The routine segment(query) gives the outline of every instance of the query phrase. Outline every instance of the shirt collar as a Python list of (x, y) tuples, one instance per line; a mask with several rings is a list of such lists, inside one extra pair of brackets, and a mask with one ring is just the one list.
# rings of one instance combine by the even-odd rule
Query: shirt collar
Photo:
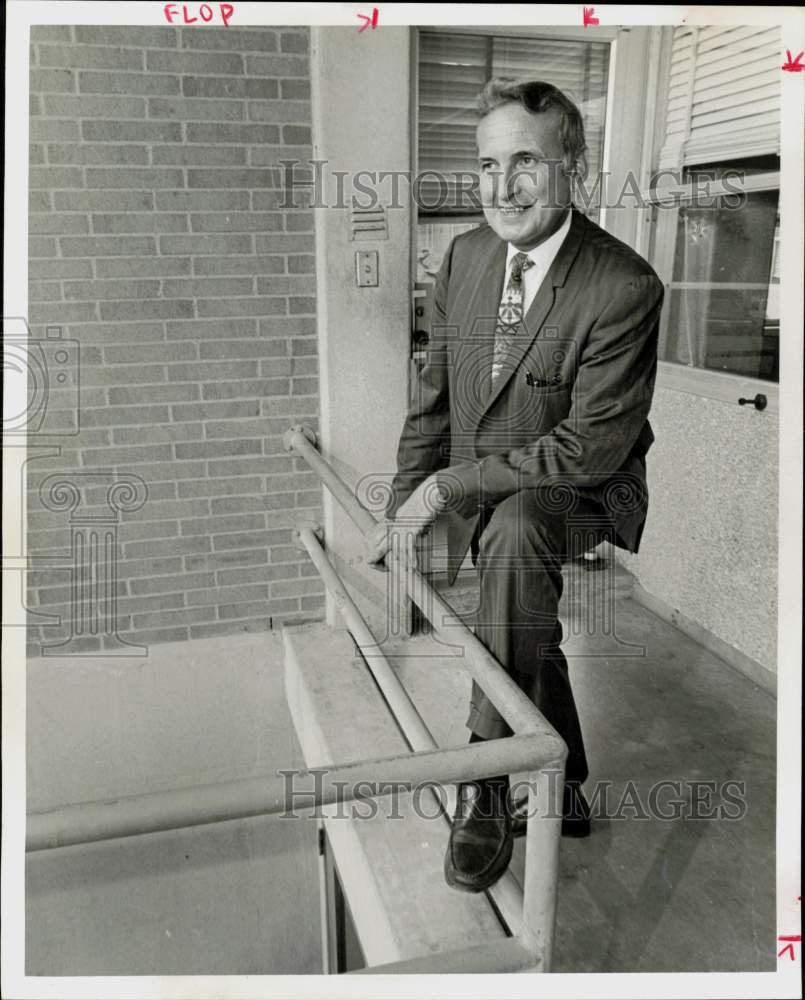
[[(572, 211), (568, 210), (565, 220), (554, 234), (538, 246), (526, 252), (528, 257), (533, 261), (535, 266), (544, 274), (550, 267), (570, 229), (572, 218)], [(509, 242), (507, 249), (506, 267), (508, 272), (513, 258), (519, 251)]]

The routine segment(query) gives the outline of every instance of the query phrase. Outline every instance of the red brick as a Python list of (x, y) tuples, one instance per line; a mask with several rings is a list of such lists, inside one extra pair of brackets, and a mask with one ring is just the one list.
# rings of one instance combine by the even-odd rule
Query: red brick
[(42, 93), (48, 92), (65, 93), (76, 93), (76, 73), (71, 70), (53, 70), (32, 68), (30, 72), (30, 86), (31, 92)]
[(239, 419), (259, 416), (260, 402), (256, 399), (245, 401), (239, 400), (214, 403), (207, 402), (201, 403), (179, 404), (172, 407), (173, 419), (177, 421), (188, 421), (218, 419)]
[[(244, 567), (259, 564), (268, 564), (268, 549), (258, 550), (234, 550), (226, 552), (211, 553), (195, 556), (185, 557), (185, 569), (208, 570), (216, 570), (216, 582), (220, 582), (219, 578), (219, 571), (227, 570), (232, 567), (240, 567), (233, 573), (242, 572)], [(231, 583), (239, 583), (236, 578)]]
[(103, 165), (116, 165), (147, 164), (149, 160), (146, 147), (129, 144), (122, 146), (107, 144), (85, 144), (81, 145), (71, 144), (57, 144), (48, 146), (48, 155), (50, 164)]
[(183, 172), (178, 169), (130, 169), (121, 167), (113, 169), (87, 168), (86, 173), (87, 186), (93, 188), (134, 188), (141, 185), (151, 188), (175, 188), (184, 186)]
[(40, 120), (34, 119), (29, 122), (29, 140), (34, 141), (77, 141), (79, 128), (77, 121)]
[(34, 302), (62, 301), (61, 286), (61, 282), (57, 281), (29, 281), (28, 286), (28, 295), (29, 303)]
[(81, 169), (70, 167), (30, 167), (29, 172), (29, 188), (33, 189), (38, 188), (54, 189), (59, 188), (81, 188), (85, 186)]
[[(252, 398), (256, 399), (261, 396), (288, 395), (290, 390), (290, 383), (288, 379), (279, 378), (248, 381), (240, 380), (206, 384), (202, 386), (202, 395), (205, 400), (218, 400)], [(280, 359), (287, 366), (290, 359)], [(255, 411), (260, 407), (255, 405)]]
[(84, 325), (74, 324), (69, 327), (68, 332), (70, 336), (76, 338), (83, 344), (97, 343), (108, 344), (121, 342), (129, 344), (133, 339), (139, 342), (147, 342), (164, 341), (164, 333), (163, 324), (155, 322), (148, 323), (123, 323), (112, 326), (108, 324), (88, 324)]
[(200, 639), (232, 634), (240, 632), (258, 632), (269, 631), (271, 627), (271, 617), (263, 616), (240, 620), (228, 620), (207, 625), (190, 626), (190, 639)]
[[(147, 46), (162, 48), (176, 48), (178, 44), (178, 30), (173, 27), (148, 27), (128, 25), (123, 26), (107, 25), (98, 25), (94, 26), (75, 26), (76, 42), (97, 45)], [(177, 53), (165, 53), (173, 59), (177, 58)]]
[(309, 102), (303, 101), (248, 101), (248, 120), (269, 123), (289, 123), (306, 122), (310, 120), (310, 107)]
[(246, 55), (246, 70), (248, 75), (272, 77), (306, 77), (309, 71), (309, 63), (307, 58), (297, 55)]
[(148, 118), (165, 118), (179, 120), (213, 121), (218, 120), (225, 122), (244, 118), (244, 103), (238, 100), (215, 100), (184, 98), (167, 98), (156, 97), (148, 99)]
[(284, 53), (306, 53), (308, 50), (308, 34), (306, 29), (304, 32), (283, 32), (281, 35), (281, 51)]
[[(104, 347), (104, 361), (108, 364), (141, 364), (149, 362), (168, 362), (190, 360), (195, 360), (198, 354), (194, 344), (180, 343), (117, 345)], [(165, 399), (170, 393), (171, 387), (165, 387), (159, 390), (164, 393)]]
[(194, 234), (182, 236), (162, 236), (159, 241), (161, 254), (223, 255), (230, 254), (249, 254), (253, 253), (252, 237), (248, 234), (238, 235), (221, 235)]
[(193, 590), (203, 587), (211, 587), (215, 585), (215, 578), (212, 573), (178, 573), (174, 576), (156, 576), (146, 580), (131, 580), (131, 594), (168, 594), (174, 590)]
[(289, 273), (294, 274), (314, 275), (315, 271), (315, 256), (311, 254), (309, 255), (289, 255), (287, 259), (287, 265)]
[(96, 256), (126, 256), (145, 255), (153, 257), (156, 253), (156, 243), (154, 237), (118, 236), (103, 236), (99, 237), (62, 237), (59, 242), (63, 256), (75, 256), (79, 257)]
[(259, 332), (262, 337), (295, 337), (316, 336), (316, 318), (295, 316), (279, 319), (271, 318), (259, 320)]
[(194, 310), (192, 301), (176, 299), (172, 300), (155, 300), (112, 301), (100, 303), (100, 312), (102, 320), (130, 320), (140, 318), (156, 318), (171, 319), (192, 317)]
[(146, 68), (150, 71), (167, 71), (179, 73), (205, 73), (238, 75), (243, 73), (243, 56), (235, 53), (211, 53), (155, 51), (146, 51)]
[(195, 481), (188, 481), (179, 484), (179, 495), (188, 497), (195, 496), (206, 496), (215, 497), (229, 494), (252, 493), (262, 489), (262, 481), (259, 477), (246, 475), (238, 477), (229, 477), (222, 479), (211, 478)]
[(220, 145), (214, 146), (190, 145), (177, 145), (155, 146), (152, 152), (154, 164), (176, 164), (194, 166), (218, 166), (246, 165), (246, 151), (244, 147)]
[(214, 380), (230, 378), (253, 378), (256, 374), (256, 364), (252, 362), (201, 362), (193, 364), (175, 364), (168, 367), (168, 381), (175, 381)]
[(202, 296), (248, 296), (254, 293), (254, 283), (252, 278), (203, 278), (201, 279), (167, 279), (163, 282), (162, 293), (166, 298), (178, 297), (189, 298), (196, 298)]
[(56, 259), (50, 260), (30, 261), (28, 267), (29, 279), (87, 278), (92, 276), (92, 265), (90, 261), (78, 259)]
[(257, 288), (258, 294), (285, 295), (301, 294), (310, 291), (313, 284), (309, 277), (292, 275), (275, 276), (270, 275), (257, 278)]
[(142, 52), (133, 48), (115, 48), (76, 44), (78, 45), (39, 45), (39, 62), (40, 66), (91, 68), (109, 68), (115, 70), (133, 69), (138, 70), (144, 68), (144, 60)]
[(73, 42), (72, 26), (67, 25), (32, 25), (30, 28), (30, 40), (32, 44), (36, 43), (51, 42)]
[(97, 214), (92, 216), (93, 231), (100, 234), (113, 233), (167, 233), (186, 232), (188, 228), (187, 215), (172, 213), (127, 213)]
[[(156, 540), (148, 542), (129, 542), (123, 547), (125, 559), (135, 559), (176, 554), (185, 555), (209, 551), (211, 546), (210, 539), (203, 536), (195, 536), (193, 537), (179, 538), (168, 540)], [(134, 580), (131, 585), (134, 590)], [(186, 584), (181, 584), (183, 590)]]
[(46, 116), (61, 118), (108, 118), (131, 119), (145, 117), (145, 99), (138, 97), (98, 97), (86, 95), (75, 96), (69, 95), (45, 95), (43, 102), (43, 111)]
[(248, 168), (232, 169), (212, 169), (188, 169), (188, 188), (247, 188), (277, 187), (281, 181), (280, 171), (273, 171), (266, 169), (252, 169)]
[(98, 278), (107, 278), (123, 276), (134, 277), (163, 277), (189, 275), (192, 269), (191, 258), (187, 257), (162, 257), (153, 258), (141, 257), (130, 257), (102, 259), (96, 260), (96, 270)]
[(29, 225), (28, 230), (31, 234), (54, 235), (65, 235), (73, 233), (88, 233), (89, 227), (86, 215), (50, 213), (42, 216), (33, 214), (29, 216)]
[(255, 256), (223, 257), (204, 257), (196, 258), (194, 262), (194, 274), (201, 275), (250, 274), (258, 275), (283, 273), (285, 266), (285, 257), (277, 255), (253, 255)]
[(167, 461), (173, 458), (171, 445), (165, 444), (163, 445), (122, 447), (98, 449), (82, 449), (83, 464), (87, 466), (116, 465), (125, 465)]
[(255, 336), (257, 332), (257, 325), (255, 319), (243, 319), (213, 320), (182, 321), (170, 322), (166, 324), (168, 340), (201, 340), (222, 337), (242, 337)]
[(230, 143), (253, 144), (277, 144), (280, 139), (280, 132), (279, 127), (272, 125), (201, 122), (187, 124), (187, 141), (191, 143)]
[(102, 426), (137, 425), (147, 423), (166, 423), (169, 419), (169, 411), (167, 407), (161, 406), (146, 406), (138, 405), (129, 407), (121, 406), (113, 406), (82, 411), (82, 423), (91, 426)]
[(182, 536), (190, 536), (265, 529), (266, 525), (266, 517), (264, 512), (257, 514), (230, 515), (219, 517), (197, 518), (183, 520), (180, 524), (180, 531)]
[[(92, 191), (88, 192), (66, 191), (54, 193), (54, 204), (57, 211), (137, 211), (152, 210), (154, 206), (154, 193), (149, 191), (122, 191)], [(98, 256), (104, 256), (106, 251), (100, 250)], [(152, 252), (156, 249), (152, 246)]]
[(179, 76), (151, 73), (80, 72), (78, 76), (79, 88), (80, 93), (95, 94), (160, 95), (172, 96), (180, 93)]
[(193, 383), (170, 383), (161, 385), (149, 385), (133, 387), (115, 387), (108, 390), (110, 404), (140, 404), (166, 402), (182, 402), (199, 399), (200, 395), (200, 389), (198, 385)]
[(281, 315), (287, 311), (287, 304), (285, 299), (280, 297), (252, 297), (248, 298), (222, 299), (197, 299), (197, 308), (199, 317), (223, 317), (265, 315)]
[(183, 32), (183, 48), (188, 49), (211, 50), (228, 50), (237, 52), (256, 51), (262, 52), (277, 51), (277, 39), (275, 33), (269, 30), (259, 30), (230, 26), (226, 30), (214, 31), (207, 31), (189, 28)]
[(49, 191), (37, 190), (35, 191), (29, 191), (28, 209), (29, 213), (44, 212), (51, 212), (53, 209), (51, 194)]
[(233, 340), (204, 342), (200, 346), (200, 358), (205, 359), (248, 358), (256, 358), (283, 354), (285, 349), (283, 344), (270, 340), (250, 339), (252, 340)]
[(64, 287), (65, 299), (71, 300), (143, 298), (154, 297), (158, 294), (159, 282), (155, 280), (124, 280), (83, 281), (64, 281)]
[(53, 257), (57, 256), (57, 246), (55, 238), (43, 237), (29, 236), (28, 241), (28, 250), (29, 258)]
[(195, 232), (264, 232), (273, 230), (281, 231), (283, 226), (283, 217), (281, 213), (247, 212), (240, 213), (236, 212), (213, 212), (206, 214), (194, 214), (190, 216), (191, 229)]
[(290, 232), (312, 232), (314, 223), (313, 213), (305, 211), (288, 212), (285, 216), (285, 228)]
[(156, 206), (158, 210), (179, 211), (188, 211), (209, 209), (213, 207), (218, 211), (225, 211), (249, 208), (250, 202), (250, 196), (248, 191), (240, 191), (230, 190), (222, 191), (216, 190), (210, 191), (198, 190), (190, 191), (183, 190), (179, 191), (160, 191), (156, 193)]
[(248, 79), (243, 77), (185, 76), (182, 79), (182, 92), (187, 97), (216, 98), (245, 98), (274, 99), (279, 96), (278, 81), (270, 79)]
[(98, 319), (96, 303), (92, 302), (79, 303), (29, 304), (28, 322), (32, 324), (61, 324), (76, 321), (89, 321)]
[(262, 451), (262, 439), (249, 439), (220, 440), (178, 443), (174, 446), (177, 459), (203, 459), (252, 455), (260, 455)]
[(211, 621), (215, 614), (215, 605), (207, 607), (197, 608), (185, 608), (173, 610), (149, 612), (133, 616), (132, 621), (134, 629), (146, 629), (180, 625), (197, 624)]
[(181, 142), (181, 124), (175, 122), (121, 121), (117, 120), (91, 120), (81, 122), (83, 140), (96, 141), (125, 142)]
[(256, 235), (255, 245), (257, 253), (279, 253), (302, 252), (306, 251), (311, 252), (315, 250), (313, 233), (309, 234), (284, 234), (276, 233)]
[(303, 79), (286, 79), (281, 81), (281, 98), (284, 100), (310, 100), (310, 81)]
[(148, 365), (146, 366), (106, 366), (102, 368), (91, 368), (82, 373), (82, 384), (92, 386), (100, 386), (129, 385), (133, 383), (144, 384), (161, 382), (165, 381), (165, 367), (160, 365)]

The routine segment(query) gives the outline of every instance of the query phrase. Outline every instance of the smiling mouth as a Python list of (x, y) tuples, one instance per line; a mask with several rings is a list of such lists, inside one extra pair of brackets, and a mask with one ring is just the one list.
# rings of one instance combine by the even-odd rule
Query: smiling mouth
[(511, 207), (501, 207), (500, 210), (501, 214), (505, 217), (515, 217), (522, 214), (528, 210), (531, 206), (513, 206)]

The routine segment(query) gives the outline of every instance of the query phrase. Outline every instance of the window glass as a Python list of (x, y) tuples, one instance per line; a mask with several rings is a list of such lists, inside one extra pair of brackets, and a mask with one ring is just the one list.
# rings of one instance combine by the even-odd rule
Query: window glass
[[(777, 251), (779, 241), (778, 190), (743, 192), (740, 205), (728, 205), (724, 199), (710, 207), (686, 201), (674, 208), (655, 207), (654, 240), (673, 240), (673, 248), (652, 246), (652, 258), (666, 253), (671, 264), (671, 280), (667, 282), (659, 357), (665, 361), (771, 381), (779, 378), (779, 265)], [(660, 226), (660, 213), (672, 213)]]

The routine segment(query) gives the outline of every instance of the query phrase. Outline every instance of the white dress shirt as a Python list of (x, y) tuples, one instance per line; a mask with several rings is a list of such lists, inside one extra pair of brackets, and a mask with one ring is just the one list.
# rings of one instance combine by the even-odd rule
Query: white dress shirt
[[(523, 314), (525, 315), (533, 301), (571, 226), (572, 213), (569, 209), (565, 220), (556, 232), (541, 244), (527, 252), (527, 256), (534, 262), (532, 266), (523, 271)], [(507, 249), (506, 269), (503, 288), (507, 287), (511, 271), (512, 260), (519, 251), (510, 243)]]

